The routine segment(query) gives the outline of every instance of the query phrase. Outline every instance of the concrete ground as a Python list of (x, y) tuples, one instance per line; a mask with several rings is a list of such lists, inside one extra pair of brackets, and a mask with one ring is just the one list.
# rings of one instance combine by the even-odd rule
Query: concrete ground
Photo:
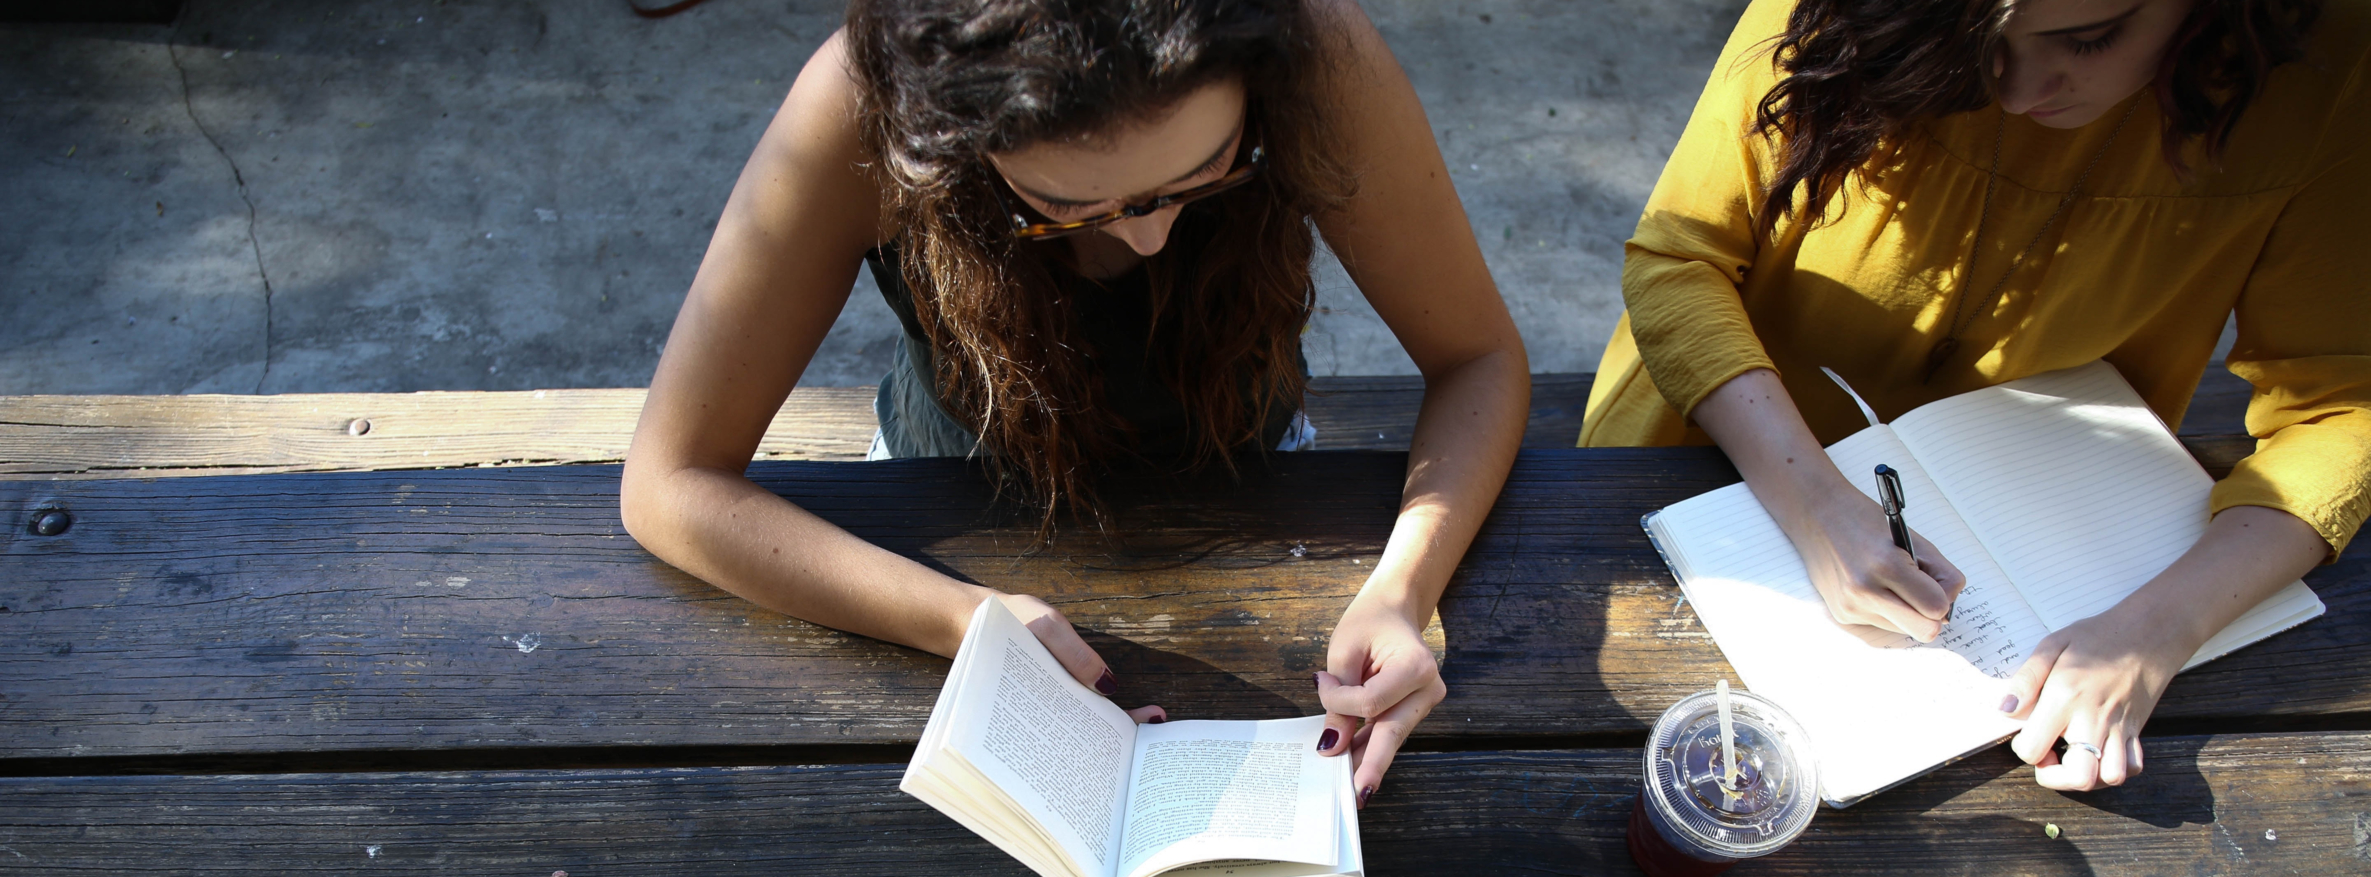
[[(830, 0), (716, 0), (674, 19), (641, 21), (619, 0), (400, 0), (331, 4), (286, 0), (190, 0), (179, 25), (0, 25), (0, 256), (0, 394), (386, 391), (644, 386), (736, 174), (800, 65), (837, 24), (842, 6)], [(1480, 242), (1541, 371), (1591, 371), (1618, 314), (1620, 249), (1744, 0), (1368, 0), (1367, 6), (1420, 91)], [(1307, 351), (1317, 374), (1405, 374), (1414, 368), (1336, 266), (1327, 266)], [(897, 323), (864, 278), (803, 383), (822, 386), (871, 384), (885, 371)]]

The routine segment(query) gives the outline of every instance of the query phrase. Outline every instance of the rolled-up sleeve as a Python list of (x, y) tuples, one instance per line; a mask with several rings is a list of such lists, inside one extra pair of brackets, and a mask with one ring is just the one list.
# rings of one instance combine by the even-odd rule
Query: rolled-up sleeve
[(1754, 229), (1769, 165), (1768, 143), (1749, 129), (1756, 104), (1775, 82), (1766, 39), (1781, 31), (1791, 4), (1785, 0), (1756, 0), (1740, 19), (1646, 205), (1633, 238), (1626, 243), (1622, 288), (1639, 354), (1656, 389), (1684, 416), (1718, 386), (1752, 369), (1774, 367), (1753, 329), (1737, 288), (1759, 249)]
[(2342, 100), (2317, 152), (2319, 169), (2290, 201), (2266, 241), (2237, 307), (2238, 338), (2227, 360), (2230, 371), (2254, 385), (2245, 423), (2258, 445), (2213, 491), (2212, 511), (2246, 505), (2281, 509), (2309, 523), (2329, 542), (2334, 560), (2371, 512), (2371, 276), (2361, 269), (2360, 249), (2371, 236), (2371, 220), (2364, 211), (2371, 186), (2371, 99), (2358, 77), (2353, 93)]

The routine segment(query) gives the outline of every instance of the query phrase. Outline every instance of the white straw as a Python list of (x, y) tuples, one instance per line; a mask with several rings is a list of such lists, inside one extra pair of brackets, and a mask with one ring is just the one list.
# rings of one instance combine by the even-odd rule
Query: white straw
[(1717, 699), (1724, 758), (1726, 768), (1720, 779), (1723, 790), (1735, 792), (1739, 768), (1734, 743), (1734, 731), (1729, 684), (1723, 677), (1717, 684)]

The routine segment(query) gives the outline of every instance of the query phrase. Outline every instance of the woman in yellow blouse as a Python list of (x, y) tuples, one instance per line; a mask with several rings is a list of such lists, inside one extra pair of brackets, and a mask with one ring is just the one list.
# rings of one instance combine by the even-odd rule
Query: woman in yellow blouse
[(2371, 228), (2371, 4), (2358, 0), (1755, 0), (1737, 26), (1626, 250), (1624, 315), (1599, 369), (1580, 440), (1586, 446), (1718, 443), (1801, 551), (1834, 617), (1931, 639), (1964, 578), (1925, 543), (1918, 564), (1893, 547), (1882, 514), (1819, 451), (1865, 422), (1817, 367), (1835, 368), (1887, 419), (1931, 400), (2104, 357), (2168, 423), (2178, 424), (2227, 319), (2236, 313), (2238, 336), (2228, 367), (2255, 386), (2246, 421), (2260, 445), (2214, 489), (2209, 531), (2182, 559), (2114, 608), (2051, 635), (2014, 678), (2003, 710), (2027, 721), (2012, 745), (2045, 786), (2072, 790), (2119, 784), (2143, 766), (2138, 732), (2170, 677), (2207, 637), (2283, 585), (2342, 549), (2371, 510), (2371, 278), (2361, 267)]

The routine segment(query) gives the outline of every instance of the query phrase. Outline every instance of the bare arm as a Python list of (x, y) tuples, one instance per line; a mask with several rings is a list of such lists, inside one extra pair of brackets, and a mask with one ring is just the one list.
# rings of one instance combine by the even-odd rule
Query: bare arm
[(1360, 175), (1357, 195), (1340, 213), (1319, 219), (1325, 239), (1425, 376), (1426, 392), (1413, 439), (1400, 512), (1381, 559), (1336, 629), (1319, 687), (1340, 742), (1328, 752), (1358, 750), (1361, 762), (1355, 778), (1362, 797), (1374, 790), (1400, 744), (1447, 691), (1421, 636), (1450, 577), (1502, 487), (1522, 438), (1530, 401), (1528, 364), (1520, 337), (1487, 271), (1416, 95), (1375, 29), (1353, 3), (1340, 2), (1325, 9), (1351, 50), (1335, 81), (1344, 133)]
[[(2013, 680), (2003, 710), (2027, 720), (2011, 747), (2024, 761), (2037, 766), (2036, 782), (2053, 789), (2080, 790), (2120, 784), (2143, 768), (2140, 732), (2171, 678), (2205, 641), (2324, 559), (2331, 548), (2315, 528), (2288, 512), (2260, 506), (2237, 506), (2216, 515), (2199, 541), (2172, 565), (2104, 613), (2072, 624), (2046, 637)], [(2063, 759), (2052, 751), (2060, 738), (2095, 745), (2099, 754), (2072, 747)]]
[(1721, 447), (1801, 555), (1830, 612), (1841, 623), (1874, 625), (1928, 642), (1941, 633), (1941, 620), (1965, 583), (1964, 576), (1936, 549), (1916, 534), (1917, 563), (1895, 546), (1880, 508), (1846, 480), (1808, 428), (1775, 372), (1758, 368), (1725, 382), (1699, 403), (1692, 416)]
[[(623, 520), (633, 536), (654, 555), (708, 582), (769, 609), (824, 625), (952, 656), (972, 610), (994, 591), (957, 581), (856, 537), (750, 482), (743, 473), (770, 422), (844, 305), (863, 253), (892, 233), (881, 216), (879, 183), (867, 173), (854, 125), (855, 85), (846, 71), (842, 37), (834, 36), (811, 58), (740, 177), (665, 348), (628, 455), (621, 492)], [(1030, 597), (1004, 598), (1081, 681), (1110, 693), (1109, 671), (1057, 612)]]

